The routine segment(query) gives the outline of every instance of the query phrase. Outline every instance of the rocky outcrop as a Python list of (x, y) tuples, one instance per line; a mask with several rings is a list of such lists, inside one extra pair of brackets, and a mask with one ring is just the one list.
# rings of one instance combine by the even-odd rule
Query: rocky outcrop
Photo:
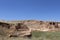
[(27, 35), (31, 35), (31, 31), (30, 28), (29, 28), (25, 25), (23, 23), (19, 23), (15, 24), (17, 25), (8, 23), (0, 22), (0, 34), (10, 37), (15, 37), (22, 36), (22, 37), (26, 35), (29, 36)]
[(31, 32), (34, 31), (60, 31), (60, 22), (55, 22), (43, 21), (30, 20), (26, 20), (22, 21), (6, 21), (2, 22), (4, 21), (0, 22), (0, 35), (4, 35), (10, 37), (20, 37), (18, 36), (26, 37), (24, 36), (28, 37), (31, 37), (32, 36)]

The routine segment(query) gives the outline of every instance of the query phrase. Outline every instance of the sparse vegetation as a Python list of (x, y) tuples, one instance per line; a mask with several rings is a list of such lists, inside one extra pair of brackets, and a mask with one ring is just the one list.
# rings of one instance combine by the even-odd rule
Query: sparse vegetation
[(39, 39), (42, 40), (60, 40), (60, 32), (44, 32), (34, 31), (33, 33), (32, 31), (32, 36), (38, 39), (39, 40)]
[[(60, 29), (60, 23), (53, 23), (53, 24), (51, 24), (51, 25), (49, 24), (50, 22), (41, 22), (42, 24), (40, 25), (40, 22), (39, 21), (34, 21), (34, 20), (33, 21), (28, 20), (28, 21), (23, 21), (21, 22), (20, 21), (16, 23), (16, 22), (8, 22), (8, 23), (5, 23), (5, 22), (0, 22), (0, 40), (60, 40), (60, 30), (59, 29)], [(13, 35), (13, 36), (16, 36), (17, 35), (17, 37), (9, 37), (9, 35)], [(43, 30), (49, 29), (49, 30), (47, 30), (48, 32), (45, 31), (43, 32)], [(27, 38), (31, 36), (32, 33), (32, 37), (31, 38)], [(20, 24), (18, 25), (18, 23), (23, 23), (20, 25)], [(23, 37), (20, 36), (23, 35)], [(9, 24), (9, 26), (7, 24)], [(59, 25), (57, 26), (57, 24)], [(12, 23), (14, 23), (12, 24)], [(56, 24), (56, 26), (55, 25)], [(25, 29), (23, 30), (23, 29)], [(27, 36), (29, 36), (27, 37)], [(1, 23), (2, 23), (2, 24)], [(13, 25), (14, 24), (14, 25)], [(54, 25), (53, 24), (54, 24)], [(27, 27), (27, 28), (26, 28)], [(39, 29), (39, 30), (38, 29)], [(33, 31), (33, 32), (32, 31)], [(23, 34), (24, 34), (24, 35)]]
[(31, 39), (27, 38), (17, 37), (7, 38), (9, 37), (0, 37), (0, 40), (60, 40), (60, 32), (43, 32), (35, 31), (33, 32), (32, 33), (32, 38)]

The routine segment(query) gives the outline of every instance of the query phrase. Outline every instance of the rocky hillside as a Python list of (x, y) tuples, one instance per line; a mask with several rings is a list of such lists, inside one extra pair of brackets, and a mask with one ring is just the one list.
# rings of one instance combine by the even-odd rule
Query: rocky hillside
[(31, 37), (32, 34), (30, 33), (33, 31), (60, 31), (60, 22), (55, 22), (47, 21), (43, 21), (31, 20), (24, 20), (22, 21), (0, 21), (0, 35), (2, 35), (10, 37), (16, 37), (20, 36), (25, 37), (23, 36)]

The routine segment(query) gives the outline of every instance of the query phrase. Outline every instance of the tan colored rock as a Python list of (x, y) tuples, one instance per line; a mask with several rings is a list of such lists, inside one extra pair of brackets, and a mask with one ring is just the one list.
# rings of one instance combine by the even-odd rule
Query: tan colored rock
[[(3, 34), (7, 36), (14, 37), (14, 36), (17, 37), (17, 36), (28, 36), (28, 35), (31, 35), (31, 33), (32, 31), (60, 31), (60, 22), (49, 22), (49, 21), (24, 20), (24, 21), (5, 21), (5, 22), (4, 21), (0, 22), (0, 32), (3, 35)], [(3, 31), (1, 32), (1, 31)], [(2, 33), (3, 32), (3, 33)]]

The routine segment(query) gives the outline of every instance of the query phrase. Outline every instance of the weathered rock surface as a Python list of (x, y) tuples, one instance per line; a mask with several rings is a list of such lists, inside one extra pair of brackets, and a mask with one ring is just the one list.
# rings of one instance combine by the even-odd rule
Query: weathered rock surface
[(22, 37), (26, 36), (29, 37), (32, 35), (31, 32), (36, 30), (37, 31), (60, 31), (60, 22), (55, 22), (43, 21), (30, 20), (25, 20), (23, 21), (0, 21), (0, 35), (2, 35), (10, 37), (17, 37), (22, 36)]

